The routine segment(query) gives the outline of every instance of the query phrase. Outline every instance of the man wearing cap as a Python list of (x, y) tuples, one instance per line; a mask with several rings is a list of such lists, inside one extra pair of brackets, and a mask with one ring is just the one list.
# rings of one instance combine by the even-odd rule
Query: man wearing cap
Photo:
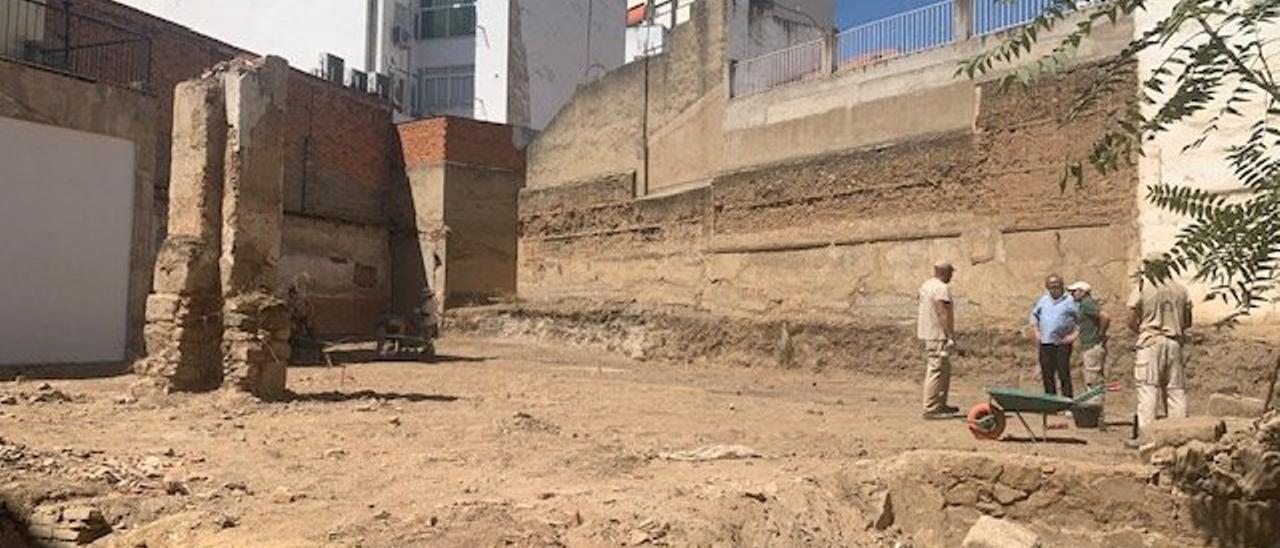
[(923, 283), (919, 291), (917, 336), (924, 344), (927, 357), (926, 373), (923, 391), (924, 419), (948, 418), (960, 410), (947, 404), (951, 372), (950, 355), (954, 348), (954, 310), (949, 284), (955, 270), (949, 262), (939, 261), (933, 265), (934, 275)]
[[(1184, 347), (1187, 341), (1187, 331), (1192, 323), (1192, 305), (1186, 288), (1172, 279), (1154, 283), (1140, 276), (1138, 284), (1128, 299), (1129, 317), (1128, 326), (1137, 336), (1134, 372), (1138, 399), (1138, 426), (1140, 430), (1155, 421), (1158, 407), (1165, 407), (1169, 418), (1187, 417), (1187, 404), (1185, 394)], [(1163, 256), (1147, 255), (1144, 262), (1151, 263), (1162, 261)]]
[[(1106, 381), (1105, 368), (1107, 335), (1110, 324), (1110, 318), (1098, 305), (1092, 296), (1090, 284), (1079, 280), (1066, 288), (1076, 303), (1078, 311), (1078, 335), (1077, 340), (1080, 350), (1084, 380), (1088, 388), (1104, 385)], [(1103, 406), (1105, 393), (1097, 398), (1098, 405)]]
[(1073, 344), (1078, 334), (1077, 324), (1078, 310), (1075, 301), (1066, 295), (1062, 278), (1056, 274), (1052, 274), (1045, 278), (1046, 293), (1039, 298), (1031, 311), (1029, 319), (1034, 337), (1039, 343), (1039, 362), (1044, 390), (1046, 394), (1060, 394), (1069, 398), (1073, 398), (1073, 388), (1070, 373), (1070, 360)]

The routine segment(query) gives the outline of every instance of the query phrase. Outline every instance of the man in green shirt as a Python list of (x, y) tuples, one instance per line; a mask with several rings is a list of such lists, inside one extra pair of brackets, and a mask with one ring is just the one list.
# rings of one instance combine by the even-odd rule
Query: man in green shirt
[[(1105, 362), (1107, 355), (1106, 344), (1110, 318), (1098, 305), (1091, 294), (1091, 286), (1086, 282), (1078, 281), (1067, 288), (1076, 302), (1078, 309), (1078, 322), (1079, 334), (1077, 340), (1082, 355), (1084, 381), (1088, 388), (1106, 384)], [(1104, 394), (1091, 401), (1101, 407), (1104, 402)], [(1105, 425), (1100, 412), (1099, 425)]]

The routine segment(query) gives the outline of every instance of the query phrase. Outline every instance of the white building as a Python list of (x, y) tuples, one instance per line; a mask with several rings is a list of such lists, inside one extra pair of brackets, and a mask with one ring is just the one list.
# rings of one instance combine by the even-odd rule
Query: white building
[[(820, 36), (834, 27), (835, 0), (739, 0), (745, 20), (750, 21), (744, 35), (751, 46), (744, 53), (754, 55), (778, 49)], [(625, 62), (629, 63), (639, 58), (666, 52), (670, 41), (670, 32), (674, 27), (689, 21), (694, 5), (703, 0), (627, 0)]]
[(542, 129), (579, 86), (624, 63), (625, 0), (368, 0), (366, 70), (388, 75), (391, 98), (405, 118), (444, 114)]

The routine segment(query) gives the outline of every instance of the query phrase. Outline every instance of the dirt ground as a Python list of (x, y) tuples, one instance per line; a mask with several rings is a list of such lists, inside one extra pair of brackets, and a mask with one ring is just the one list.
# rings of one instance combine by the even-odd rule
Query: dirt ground
[[(842, 369), (823, 372), (646, 363), (589, 351), (471, 338), (448, 338), (439, 345), (443, 358), (435, 363), (356, 363), (343, 368), (291, 368), (289, 386), (297, 397), (286, 403), (257, 403), (222, 394), (154, 395), (138, 393), (135, 377), (74, 381), (21, 381), (0, 385), (0, 490), (15, 504), (34, 506), (87, 502), (100, 509), (114, 530), (94, 545), (131, 547), (298, 546), (557, 546), (682, 545), (725, 546), (911, 546), (905, 532), (868, 527), (868, 494), (878, 464), (910, 450), (937, 449), (1078, 459), (1118, 466), (1137, 462), (1137, 454), (1121, 445), (1128, 427), (1102, 432), (1071, 429), (1060, 416), (1050, 422), (1055, 443), (1030, 444), (1012, 422), (1013, 442), (979, 442), (958, 421), (920, 420), (918, 379), (863, 376)], [(963, 408), (983, 400), (982, 378), (958, 377), (951, 402)], [(717, 445), (739, 446), (739, 459), (682, 461), (678, 452)], [(1126, 417), (1132, 407), (1129, 393), (1110, 395), (1109, 405)]]

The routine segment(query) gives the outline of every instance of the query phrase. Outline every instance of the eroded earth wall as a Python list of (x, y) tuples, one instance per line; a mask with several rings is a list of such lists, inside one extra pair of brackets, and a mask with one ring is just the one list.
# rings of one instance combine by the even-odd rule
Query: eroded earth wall
[[(1062, 190), (1058, 184), (1066, 158), (1082, 155), (1129, 98), (1123, 89), (1098, 102), (1099, 107), (1068, 123), (1058, 120), (1059, 106), (1099, 75), (1097, 66), (1084, 66), (1030, 89), (1002, 94), (991, 84), (972, 85), (974, 115), (972, 128), (918, 136), (875, 147), (805, 158), (719, 175), (708, 186), (671, 195), (632, 199), (632, 178), (624, 174), (556, 188), (531, 188), (522, 193), (519, 292), (528, 301), (572, 298), (682, 306), (713, 313), (747, 317), (909, 320), (915, 316), (916, 290), (935, 260), (948, 259), (958, 266), (954, 288), (961, 318), (994, 320), (1014, 327), (1022, 321), (1046, 274), (1054, 272), (1093, 283), (1096, 295), (1112, 308), (1122, 302), (1135, 252), (1134, 223), (1136, 172), (1127, 167), (1105, 176), (1090, 172), (1087, 187)], [(878, 106), (894, 108), (891, 97)]]

